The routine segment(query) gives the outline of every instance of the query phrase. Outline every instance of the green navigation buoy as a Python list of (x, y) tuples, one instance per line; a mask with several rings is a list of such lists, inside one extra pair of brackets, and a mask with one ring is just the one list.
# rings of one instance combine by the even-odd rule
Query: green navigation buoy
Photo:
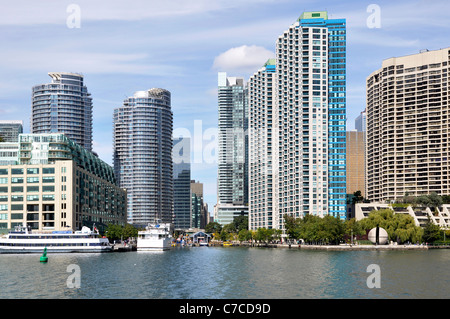
[(47, 249), (45, 246), (43, 254), (40, 258), (40, 262), (47, 262), (48, 260), (47, 253)]

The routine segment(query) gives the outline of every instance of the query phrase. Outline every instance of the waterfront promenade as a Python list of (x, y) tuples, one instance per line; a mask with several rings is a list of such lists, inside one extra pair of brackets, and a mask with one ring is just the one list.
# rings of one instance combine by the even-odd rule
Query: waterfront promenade
[[(383, 245), (357, 244), (352, 245), (348, 244), (338, 245), (320, 245), (298, 244), (294, 244), (266, 243), (260, 243), (238, 242), (232, 242), (233, 246), (251, 247), (274, 248), (303, 249), (301, 250), (315, 250), (338, 251), (379, 250), (424, 250), (440, 248), (450, 248), (449, 246), (438, 246), (416, 245), (397, 245), (393, 244)], [(219, 246), (223, 245), (219, 242), (209, 244), (212, 246)]]

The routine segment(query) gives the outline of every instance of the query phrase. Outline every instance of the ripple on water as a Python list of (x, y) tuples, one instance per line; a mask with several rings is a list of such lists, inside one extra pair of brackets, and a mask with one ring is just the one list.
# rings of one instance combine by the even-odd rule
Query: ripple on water
[[(450, 259), (450, 250), (412, 251), (387, 251), (381, 252), (363, 251), (341, 252), (235, 247), (185, 247), (163, 252), (135, 252), (100, 254), (71, 254), (49, 255), (49, 263), (39, 263), (39, 255), (0, 255), (1, 298), (87, 298), (141, 298), (182, 299), (234, 298), (238, 299), (257, 298), (285, 299), (294, 298), (444, 298), (450, 294), (450, 275), (446, 269)], [(366, 281), (369, 275), (366, 268), (371, 264), (379, 264), (381, 272), (381, 288), (368, 289)], [(67, 281), (71, 273), (66, 270), (69, 265), (79, 265), (81, 273), (81, 288), (68, 288)]]

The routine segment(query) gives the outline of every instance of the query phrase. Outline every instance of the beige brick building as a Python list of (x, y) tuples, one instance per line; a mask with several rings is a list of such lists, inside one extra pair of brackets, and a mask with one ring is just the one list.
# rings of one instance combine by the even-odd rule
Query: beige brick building
[(449, 85), (449, 70), (450, 48), (431, 51), (424, 51), (418, 54), (384, 60), (380, 69), (372, 73), (367, 79), (367, 184), (366, 197), (372, 201), (382, 201), (399, 199), (406, 194), (417, 196), (434, 192), (443, 195), (449, 195), (449, 162), (450, 150), (448, 89)]
[(347, 155), (346, 159), (347, 167), (347, 186), (346, 194), (352, 194), (357, 191), (361, 191), (362, 196), (365, 197), (365, 132), (355, 131), (346, 131), (346, 149)]

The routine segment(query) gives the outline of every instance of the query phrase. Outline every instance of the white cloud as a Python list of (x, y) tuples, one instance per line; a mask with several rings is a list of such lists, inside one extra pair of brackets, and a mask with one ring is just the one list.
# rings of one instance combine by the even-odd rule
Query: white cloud
[(255, 72), (264, 65), (267, 60), (274, 57), (274, 52), (268, 50), (263, 47), (259, 46), (251, 45), (253, 46), (242, 45), (244, 46), (236, 47), (232, 48), (222, 53), (214, 59), (213, 69), (230, 72), (239, 72), (244, 73), (251, 72)]
[(150, 0), (134, 0), (130, 2), (117, 0), (103, 1), (79, 0), (73, 1), (49, 0), (37, 3), (33, 0), (16, 0), (3, 7), (0, 11), (0, 25), (24, 25), (47, 24), (65, 24), (67, 19), (72, 13), (68, 8), (72, 3), (78, 7), (80, 11), (81, 24), (85, 21), (118, 20), (127, 21), (135, 21), (147, 19), (185, 16), (197, 14), (201, 14), (247, 6), (258, 5), (275, 2), (279, 0), (248, 0), (244, 1), (238, 0), (172, 0), (168, 1)]
[(23, 50), (2, 51), (0, 54), (0, 67), (7, 68), (11, 65), (14, 65), (16, 70), (33, 70), (41, 72), (58, 71), (77, 72), (95, 74), (112, 74), (114, 73), (163, 75), (170, 74), (174, 76), (182, 74), (180, 67), (154, 62), (149, 63), (150, 58), (148, 54), (134, 53), (104, 53), (78, 52), (61, 49), (57, 51), (52, 48), (44, 50), (34, 51), (31, 55), (29, 51)]

